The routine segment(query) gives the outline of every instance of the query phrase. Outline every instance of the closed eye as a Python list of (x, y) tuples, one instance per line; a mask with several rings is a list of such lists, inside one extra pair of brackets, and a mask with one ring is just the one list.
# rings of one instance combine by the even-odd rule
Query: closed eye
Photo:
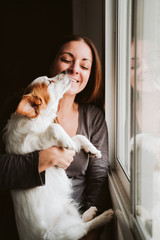
[(71, 60), (67, 59), (61, 58), (61, 61), (67, 63), (71, 63)]
[(51, 83), (55, 83), (55, 81), (51, 80), (49, 80), (49, 84), (47, 85), (53, 84)]
[(85, 66), (81, 66), (84, 70), (88, 70), (89, 68)]

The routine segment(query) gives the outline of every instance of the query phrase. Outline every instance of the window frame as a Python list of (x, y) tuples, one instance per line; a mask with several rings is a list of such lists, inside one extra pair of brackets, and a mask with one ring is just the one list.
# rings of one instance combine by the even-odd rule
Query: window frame
[[(130, 157), (129, 148), (130, 132), (128, 131), (130, 123), (130, 59), (131, 25), (131, 0), (118, 0), (116, 9), (117, 21), (116, 48), (116, 64), (115, 68), (116, 76), (116, 95), (115, 93), (116, 99), (116, 157), (118, 172), (120, 171), (119, 166), (123, 171), (129, 182), (130, 179)], [(120, 102), (122, 98), (122, 105), (124, 100), (127, 100), (125, 105), (126, 106), (121, 106)], [(127, 21), (122, 25), (124, 18), (125, 13), (127, 13), (126, 16)], [(129, 190), (127, 187), (126, 190), (129, 197), (130, 195)], [(123, 48), (124, 42), (124, 38), (126, 42), (125, 48)], [(121, 131), (125, 135), (121, 137)], [(122, 150), (119, 156), (119, 149)], [(120, 60), (125, 60), (125, 64)], [(127, 4), (123, 8), (124, 3)], [(125, 109), (125, 117), (123, 113)], [(126, 168), (126, 161), (128, 166)], [(126, 182), (125, 186), (129, 184)], [(126, 36), (123, 36), (125, 33), (126, 32)], [(125, 121), (125, 127), (124, 124), (124, 119)], [(120, 134), (120, 139), (118, 138)], [(120, 12), (123, 11), (125, 12)], [(124, 30), (123, 28), (124, 25)]]

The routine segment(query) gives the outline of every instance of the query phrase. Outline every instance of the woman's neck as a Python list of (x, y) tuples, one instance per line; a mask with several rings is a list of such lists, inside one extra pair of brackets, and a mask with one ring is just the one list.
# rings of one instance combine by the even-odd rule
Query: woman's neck
[(77, 133), (78, 125), (79, 114), (78, 109), (78, 104), (74, 102), (74, 98), (71, 96), (65, 96), (60, 100), (59, 105), (59, 109), (57, 115), (57, 119), (59, 123), (64, 129), (71, 137), (75, 135)]
[(72, 113), (71, 112), (76, 110), (77, 106), (76, 108), (77, 104), (74, 102), (75, 98), (74, 96), (65, 96), (64, 94), (63, 98), (59, 101), (59, 108), (58, 112), (59, 114), (63, 114), (63, 115), (68, 113)]

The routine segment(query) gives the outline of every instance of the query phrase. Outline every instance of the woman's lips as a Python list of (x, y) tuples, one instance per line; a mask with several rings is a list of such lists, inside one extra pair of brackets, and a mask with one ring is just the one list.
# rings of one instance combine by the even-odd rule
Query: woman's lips
[(80, 80), (72, 79), (71, 77), (71, 81), (75, 83), (78, 83), (79, 81)]

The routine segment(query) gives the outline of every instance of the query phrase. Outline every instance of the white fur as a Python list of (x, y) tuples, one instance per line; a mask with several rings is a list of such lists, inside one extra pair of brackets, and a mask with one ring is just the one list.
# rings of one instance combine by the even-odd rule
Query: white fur
[[(16, 220), (19, 235), (21, 240), (75, 240), (80, 238), (87, 234), (88, 231), (103, 225), (112, 219), (113, 215), (113, 211), (110, 209), (99, 216), (85, 223), (85, 219), (90, 219), (94, 217), (96, 213), (95, 208), (93, 208), (83, 216), (84, 222), (78, 211), (78, 206), (71, 198), (71, 191), (72, 193), (71, 183), (63, 169), (54, 167), (50, 167), (46, 172), (46, 185), (26, 190), (16, 190), (12, 191), (12, 196), (14, 204)], [(94, 147), (86, 137), (79, 135), (70, 138), (60, 125), (53, 122), (56, 116), (58, 104), (60, 99), (70, 86), (70, 80), (67, 74), (62, 73), (53, 78), (40, 77), (33, 81), (31, 85), (44, 82), (47, 86), (47, 91), (50, 97), (50, 100), (46, 108), (42, 108), (38, 116), (33, 119), (21, 114), (13, 113), (6, 126), (4, 137), (6, 144), (6, 151), (9, 153), (23, 154), (47, 148), (53, 146), (62, 146), (70, 149), (74, 149), (77, 153), (82, 148), (96, 157), (101, 157), (101, 153)]]

